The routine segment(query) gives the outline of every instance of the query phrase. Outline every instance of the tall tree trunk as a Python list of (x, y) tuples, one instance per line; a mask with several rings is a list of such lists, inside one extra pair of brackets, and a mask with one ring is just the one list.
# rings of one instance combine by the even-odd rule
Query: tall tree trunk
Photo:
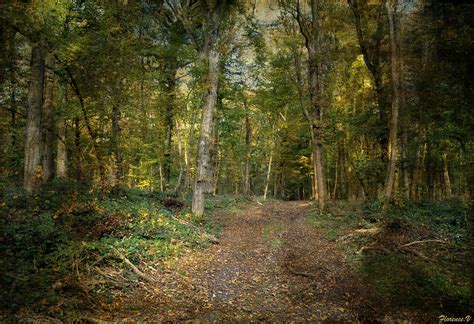
[(389, 23), (390, 38), (391, 60), (392, 101), (389, 128), (389, 160), (385, 185), (385, 190), (384, 194), (385, 200), (385, 207), (387, 207), (390, 200), (391, 200), (394, 187), (395, 175), (397, 164), (398, 120), (400, 101), (400, 60), (399, 41), (397, 35), (397, 29), (396, 9), (398, 0), (386, 0), (385, 4), (386, 6)]
[(119, 186), (123, 185), (123, 167), (121, 149), (121, 135), (120, 118), (121, 114), (120, 109), (117, 103), (114, 103), (112, 107), (112, 116), (111, 121), (112, 125), (112, 137), (113, 159), (112, 172), (114, 173), (114, 177), (116, 180), (110, 186)]
[(273, 154), (273, 150), (270, 151), (270, 156), (268, 164), (267, 172), (266, 177), (264, 189), (264, 195), (263, 200), (266, 200), (267, 196), (270, 179), (271, 173), (272, 164)]
[(312, 20), (308, 21), (301, 13), (300, 2), (297, 0), (297, 14), (296, 19), (300, 27), (301, 32), (305, 39), (305, 44), (308, 51), (309, 82), (311, 107), (308, 113), (310, 122), (313, 163), (315, 171), (315, 182), (317, 193), (318, 206), (321, 210), (325, 208), (326, 202), (326, 177), (324, 169), (323, 140), (322, 107), (322, 87), (320, 55), (321, 55), (320, 46), (321, 36), (319, 21), (320, 13), (319, 15), (318, 0), (310, 0)]
[[(56, 122), (56, 127), (58, 134), (58, 139), (56, 147), (56, 176), (63, 179), (67, 178), (67, 157), (66, 134), (66, 121), (61, 110), (61, 112), (58, 115)], [(67, 106), (67, 84), (61, 84), (59, 89), (61, 100), (60, 107), (64, 110)]]
[(43, 173), (41, 162), (41, 119), (43, 98), (45, 65), (45, 52), (42, 44), (34, 44), (32, 48), (31, 67), (31, 73), (28, 94), (28, 108), (26, 124), (25, 144), (24, 165), (24, 187), (29, 193), (33, 193), (38, 187), (42, 179)]
[(74, 133), (75, 157), (75, 172), (76, 180), (82, 180), (82, 176), (81, 155), (81, 148), (80, 141), (81, 131), (79, 118), (76, 117), (74, 120)]
[(177, 62), (173, 62), (170, 66), (165, 73), (167, 74), (166, 81), (166, 92), (168, 97), (167, 99), (165, 115), (165, 135), (164, 152), (163, 169), (164, 177), (166, 181), (166, 186), (170, 185), (171, 171), (172, 157), (171, 153), (172, 149), (172, 138), (174, 122), (174, 116), (175, 94), (176, 82)]
[(338, 193), (338, 198), (341, 199), (347, 199), (347, 184), (346, 180), (345, 161), (345, 148), (344, 141), (343, 139), (338, 142), (338, 159), (337, 163), (338, 175), (338, 181), (337, 181), (339, 190)]
[(452, 190), (448, 164), (447, 153), (443, 153), (442, 156), (443, 177), (445, 196), (448, 198), (452, 196)]
[(186, 149), (185, 152), (186, 168), (184, 184), (185, 191), (189, 191), (191, 184), (191, 151), (194, 144), (194, 130), (195, 116), (196, 115), (192, 114), (191, 119), (189, 133), (188, 144)]
[(180, 133), (180, 129), (178, 120), (176, 119), (175, 125), (176, 129), (176, 134), (178, 147), (179, 167), (179, 175), (176, 184), (175, 188), (175, 192), (178, 193), (181, 191), (183, 174), (184, 172), (184, 166), (183, 168), (184, 161), (181, 136)]
[(46, 181), (50, 180), (54, 174), (54, 146), (55, 142), (54, 125), (53, 102), (55, 81), (54, 83), (54, 60), (53, 55), (49, 54), (46, 61), (47, 70), (45, 75), (44, 96), (42, 119), (43, 141), (43, 180)]
[(193, 195), (192, 208), (193, 212), (197, 215), (202, 215), (204, 212), (204, 193), (209, 192), (212, 188), (212, 175), (210, 155), (210, 151), (213, 129), (213, 119), (217, 98), (217, 93), (220, 69), (220, 54), (217, 50), (217, 48), (212, 48), (209, 53), (208, 78), (208, 85), (209, 89), (206, 91), (202, 113), (201, 129), (198, 147), (198, 160), (197, 171)]
[(245, 156), (244, 177), (243, 195), (248, 195), (250, 191), (250, 149), (251, 131), (251, 127), (250, 120), (248, 103), (244, 101), (245, 110), (246, 114), (245, 115), (245, 127), (246, 131), (245, 136)]
[(206, 43), (203, 47), (202, 52), (203, 56), (207, 58), (208, 67), (207, 72), (206, 89), (204, 95), (202, 113), (200, 136), (198, 147), (197, 171), (193, 193), (192, 206), (192, 212), (198, 216), (204, 214), (204, 194), (212, 189), (212, 166), (210, 153), (214, 124), (214, 115), (216, 107), (219, 81), (221, 57), (218, 47), (220, 28), (224, 8), (227, 4), (226, 1), (220, 1), (215, 3), (208, 16), (210, 30), (207, 36)]

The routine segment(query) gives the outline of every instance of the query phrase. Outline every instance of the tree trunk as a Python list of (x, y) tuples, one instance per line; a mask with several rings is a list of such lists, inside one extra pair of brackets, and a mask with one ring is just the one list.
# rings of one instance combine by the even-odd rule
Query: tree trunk
[(204, 193), (209, 192), (212, 188), (212, 174), (210, 156), (210, 151), (213, 129), (213, 120), (217, 98), (217, 93), (220, 69), (220, 54), (216, 48), (212, 48), (209, 53), (208, 80), (208, 85), (209, 89), (206, 92), (203, 106), (201, 127), (200, 138), (198, 146), (198, 160), (197, 171), (193, 195), (192, 208), (193, 212), (197, 215), (202, 215), (204, 212)]
[(347, 184), (346, 180), (345, 161), (345, 151), (344, 140), (340, 140), (338, 143), (338, 159), (337, 163), (338, 175), (338, 180), (336, 183), (336, 187), (338, 182), (338, 188), (339, 188), (337, 197), (340, 199), (347, 199)]
[(216, 108), (220, 69), (221, 57), (218, 48), (218, 44), (223, 10), (226, 5), (226, 1), (215, 2), (214, 9), (210, 12), (208, 17), (210, 30), (205, 44), (202, 49), (203, 56), (207, 58), (208, 69), (207, 72), (206, 89), (204, 95), (201, 124), (200, 137), (198, 145), (198, 156), (197, 171), (193, 193), (192, 206), (192, 212), (198, 216), (204, 214), (204, 194), (212, 190), (212, 167), (210, 151), (214, 125), (214, 113)]
[(171, 153), (172, 147), (172, 138), (174, 122), (173, 123), (174, 115), (175, 89), (176, 85), (176, 79), (177, 63), (173, 63), (171, 68), (166, 71), (167, 75), (166, 82), (166, 92), (168, 97), (167, 99), (165, 115), (165, 135), (164, 152), (163, 169), (164, 177), (166, 181), (166, 186), (170, 185), (171, 171), (172, 157)]
[(28, 94), (28, 107), (26, 125), (24, 164), (24, 187), (29, 193), (33, 193), (39, 186), (43, 176), (43, 172), (41, 162), (41, 120), (44, 82), (45, 64), (45, 53), (42, 44), (34, 44), (32, 49), (31, 68), (31, 73)]
[(251, 131), (251, 127), (249, 113), (249, 108), (247, 102), (244, 102), (246, 114), (245, 117), (245, 127), (246, 131), (245, 138), (245, 156), (244, 177), (243, 195), (248, 195), (250, 191), (250, 147)]
[(74, 121), (74, 130), (75, 134), (74, 138), (75, 150), (75, 165), (76, 169), (75, 170), (76, 180), (82, 180), (82, 176), (81, 157), (81, 147), (80, 143), (81, 131), (79, 118), (75, 118)]
[(399, 41), (397, 37), (396, 24), (396, 12), (397, 0), (393, 4), (391, 0), (386, 0), (386, 6), (389, 23), (390, 38), (391, 60), (392, 99), (390, 120), (389, 127), (389, 160), (385, 185), (385, 190), (384, 194), (385, 200), (385, 207), (387, 207), (390, 200), (391, 200), (394, 187), (395, 176), (397, 165), (397, 156), (398, 126), (398, 120), (400, 101), (400, 64)]
[(270, 157), (269, 159), (267, 172), (265, 184), (264, 191), (264, 195), (263, 200), (266, 200), (267, 196), (270, 179), (272, 164), (273, 154), (273, 150), (271, 150), (270, 153)]
[(112, 125), (112, 139), (113, 159), (113, 163), (111, 167), (114, 174), (113, 178), (115, 179), (111, 185), (112, 187), (117, 186), (123, 185), (123, 169), (121, 149), (121, 133), (120, 120), (121, 112), (118, 104), (114, 103), (112, 107), (112, 116), (111, 121)]
[[(58, 117), (56, 123), (56, 127), (58, 134), (59, 140), (57, 141), (56, 154), (56, 176), (60, 178), (67, 178), (67, 158), (66, 135), (66, 121), (61, 111)], [(64, 109), (67, 105), (67, 86), (64, 85), (61, 90), (61, 107)]]
[(309, 81), (311, 108), (310, 112), (312, 144), (312, 150), (313, 154), (318, 204), (321, 210), (325, 209), (326, 199), (326, 186), (325, 173), (323, 165), (323, 136), (322, 114), (321, 105), (322, 103), (320, 65), (320, 52), (319, 45), (320, 37), (319, 14), (316, 0), (311, 0), (311, 8), (312, 18), (310, 31), (306, 30), (305, 33), (306, 45), (308, 52), (309, 76)]
[(190, 125), (189, 136), (187, 148), (185, 151), (186, 168), (184, 184), (185, 191), (189, 191), (191, 184), (191, 151), (194, 144), (194, 129), (195, 117), (193, 113), (192, 115)]
[(47, 68), (45, 75), (44, 96), (42, 119), (43, 141), (43, 180), (48, 181), (54, 176), (54, 146), (55, 142), (54, 127), (53, 101), (54, 91), (54, 59), (52, 55), (48, 55), (46, 64)]
[(450, 177), (449, 172), (448, 164), (447, 153), (443, 153), (442, 156), (443, 176), (445, 192), (445, 196), (448, 198), (452, 196), (452, 190)]
[(182, 142), (180, 132), (179, 123), (177, 119), (176, 122), (176, 126), (175, 124), (176, 130), (176, 134), (178, 147), (179, 167), (179, 175), (176, 184), (175, 188), (175, 192), (178, 193), (181, 191), (182, 181), (184, 169), (183, 166), (183, 159), (184, 159), (183, 155)]

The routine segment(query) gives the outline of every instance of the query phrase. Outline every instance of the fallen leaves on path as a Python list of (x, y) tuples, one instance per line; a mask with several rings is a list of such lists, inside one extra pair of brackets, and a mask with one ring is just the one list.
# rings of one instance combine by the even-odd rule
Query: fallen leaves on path
[(250, 204), (238, 212), (220, 211), (215, 216), (223, 223), (224, 231), (219, 244), (203, 250), (191, 251), (184, 256), (164, 264), (162, 268), (148, 274), (155, 277), (155, 282), (142, 284), (122, 303), (123, 307), (113, 314), (102, 314), (101, 318), (137, 318), (141, 321), (190, 320), (220, 321), (225, 320), (250, 320), (254, 321), (271, 320), (353, 320), (357, 318), (352, 306), (356, 305), (361, 285), (333, 242), (323, 239), (316, 229), (308, 225), (307, 218), (310, 208), (308, 202), (284, 202), (272, 201), (264, 205)]

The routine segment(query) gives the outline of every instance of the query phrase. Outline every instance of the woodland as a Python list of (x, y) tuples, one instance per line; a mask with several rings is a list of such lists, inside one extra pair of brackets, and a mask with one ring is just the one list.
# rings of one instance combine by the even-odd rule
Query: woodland
[(358, 321), (471, 322), (473, 314), (474, 135), (474, 5), (467, 1), (423, 0), (1, 0), (0, 9), (0, 321), (27, 323), (91, 323), (188, 321)]

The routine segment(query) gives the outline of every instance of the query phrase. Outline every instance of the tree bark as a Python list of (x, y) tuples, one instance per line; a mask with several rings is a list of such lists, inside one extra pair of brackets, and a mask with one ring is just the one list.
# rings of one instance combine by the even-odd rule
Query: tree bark
[(192, 208), (193, 212), (197, 215), (202, 215), (204, 212), (204, 194), (211, 190), (212, 175), (210, 155), (210, 151), (213, 129), (213, 119), (217, 98), (217, 92), (220, 69), (220, 54), (215, 47), (209, 51), (208, 80), (208, 84), (209, 90), (206, 91), (203, 108), (202, 115), (200, 138), (198, 145), (198, 160), (197, 171), (193, 195)]
[(50, 181), (54, 175), (54, 146), (55, 142), (54, 125), (53, 103), (54, 91), (54, 60), (53, 56), (49, 54), (46, 61), (46, 65), (48, 69), (45, 74), (44, 97), (42, 117), (43, 143), (43, 181)]
[(396, 8), (398, 0), (393, 1), (387, 0), (385, 3), (389, 22), (391, 58), (392, 101), (389, 127), (389, 161), (387, 171), (384, 195), (386, 208), (392, 197), (394, 186), (396, 167), (397, 169), (397, 161), (398, 123), (398, 119), (400, 103), (400, 60), (399, 41), (397, 35), (396, 27), (397, 22), (396, 15)]
[(321, 210), (325, 209), (326, 199), (326, 186), (325, 173), (323, 165), (323, 135), (322, 112), (321, 108), (322, 102), (322, 95), (321, 91), (322, 83), (320, 72), (320, 36), (319, 15), (318, 0), (311, 0), (311, 13), (312, 17), (311, 21), (307, 21), (302, 15), (300, 11), (300, 4), (298, 0), (297, 5), (297, 14), (296, 19), (300, 27), (301, 32), (305, 39), (305, 44), (308, 51), (309, 83), (311, 108), (309, 112), (308, 111), (310, 124), (313, 162), (313, 166), (315, 171), (315, 188), (316, 186), (318, 205)]
[(452, 196), (452, 190), (450, 177), (449, 172), (448, 164), (447, 153), (443, 153), (442, 156), (443, 175), (445, 194), (446, 197), (448, 198)]
[(214, 8), (210, 8), (208, 19), (210, 30), (207, 36), (207, 40), (202, 49), (203, 56), (207, 58), (207, 72), (206, 89), (204, 94), (203, 103), (201, 124), (200, 137), (198, 145), (198, 155), (197, 172), (194, 187), (192, 203), (192, 212), (198, 216), (204, 214), (204, 194), (212, 190), (212, 166), (210, 153), (214, 124), (214, 115), (216, 107), (220, 72), (221, 58), (218, 48), (218, 44), (223, 10), (226, 5), (226, 1), (215, 2)]
[[(56, 127), (58, 134), (59, 140), (55, 143), (57, 143), (56, 150), (56, 176), (63, 179), (67, 178), (67, 158), (66, 135), (66, 121), (64, 117), (62, 111), (58, 117), (56, 121)], [(61, 107), (64, 111), (67, 105), (67, 85), (63, 85), (60, 89), (61, 97)]]
[(243, 195), (248, 195), (250, 191), (250, 149), (251, 131), (251, 127), (250, 120), (248, 103), (244, 101), (245, 110), (246, 114), (245, 115), (245, 127), (246, 131), (245, 136), (245, 156), (244, 177)]
[(164, 177), (166, 181), (166, 186), (170, 185), (171, 171), (172, 157), (171, 153), (172, 149), (172, 138), (174, 122), (174, 114), (175, 94), (176, 82), (177, 62), (173, 62), (166, 72), (166, 85), (165, 90), (168, 97), (167, 99), (165, 115), (165, 133), (164, 152), (163, 169)]
[(178, 193), (181, 191), (183, 174), (184, 170), (183, 165), (183, 159), (184, 159), (183, 155), (182, 142), (180, 133), (180, 129), (178, 120), (176, 120), (176, 126), (175, 124), (176, 130), (176, 134), (178, 145), (179, 166), (179, 175), (176, 184), (175, 188), (175, 192)]
[(112, 107), (112, 116), (111, 120), (112, 126), (112, 137), (113, 157), (113, 161), (112, 170), (114, 174), (115, 181), (110, 186), (121, 186), (123, 183), (123, 169), (121, 149), (121, 135), (120, 118), (121, 114), (120, 109), (117, 103), (114, 103)]
[(75, 157), (75, 176), (77, 181), (82, 180), (82, 176), (81, 157), (81, 147), (80, 143), (81, 131), (79, 118), (75, 118), (74, 121), (74, 133)]
[(26, 125), (24, 164), (24, 187), (28, 193), (32, 193), (37, 190), (41, 182), (43, 175), (43, 171), (41, 163), (41, 119), (43, 99), (45, 64), (45, 52), (42, 44), (34, 44), (32, 48), (31, 67), (31, 73), (28, 94), (28, 107)]
[(268, 164), (268, 168), (267, 171), (265, 184), (264, 191), (264, 195), (263, 200), (266, 200), (267, 196), (270, 179), (272, 164), (273, 154), (273, 150), (270, 151), (270, 156)]

